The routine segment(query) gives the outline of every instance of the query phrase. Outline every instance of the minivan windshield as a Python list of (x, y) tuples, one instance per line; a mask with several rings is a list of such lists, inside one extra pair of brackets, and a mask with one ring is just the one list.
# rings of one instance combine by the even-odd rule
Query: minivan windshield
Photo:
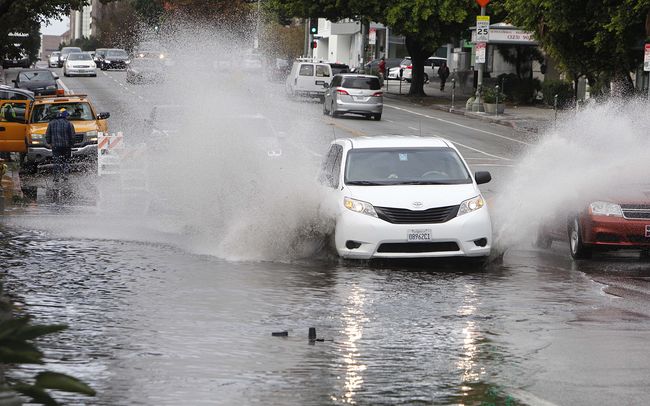
[(19, 82), (34, 81), (53, 81), (54, 77), (50, 70), (43, 70), (41, 71), (37, 71), (21, 72), (19, 75)]
[(381, 88), (379, 80), (377, 77), (345, 77), (344, 75), (341, 87), (352, 89), (380, 90)]
[(473, 182), (466, 167), (458, 154), (454, 149), (446, 147), (419, 147), (417, 148), (377, 148), (355, 149), (349, 151), (346, 164), (344, 181), (348, 185), (376, 186), (381, 185), (433, 185), (468, 184)]

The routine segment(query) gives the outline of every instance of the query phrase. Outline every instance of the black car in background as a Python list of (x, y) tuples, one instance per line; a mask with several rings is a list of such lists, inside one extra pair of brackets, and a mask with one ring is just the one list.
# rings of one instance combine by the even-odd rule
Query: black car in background
[(99, 57), (99, 65), (100, 69), (104, 71), (108, 69), (126, 69), (127, 65), (130, 61), (129, 55), (125, 50), (121, 49), (108, 49), (103, 56)]
[(350, 72), (350, 68), (348, 65), (340, 63), (328, 63), (331, 67), (332, 71), (332, 75), (334, 75), (342, 73), (348, 73)]
[(17, 78), (13, 80), (15, 87), (31, 91), (36, 95), (56, 95), (58, 88), (57, 82), (58, 76), (48, 69), (23, 69), (18, 72)]

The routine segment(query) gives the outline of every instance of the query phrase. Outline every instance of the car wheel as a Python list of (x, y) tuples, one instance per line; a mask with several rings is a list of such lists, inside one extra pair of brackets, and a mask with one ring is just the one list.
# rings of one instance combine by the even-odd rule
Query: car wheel
[(572, 220), (569, 225), (568, 229), (569, 235), (569, 245), (570, 251), (572, 258), (577, 259), (587, 259), (591, 257), (592, 253), (591, 248), (587, 246), (583, 243), (582, 236), (582, 230), (579, 223), (579, 219), (576, 215)]
[(424, 83), (426, 83), (424, 84), (429, 83), (429, 78), (427, 73), (424, 73)]
[(381, 112), (380, 114), (376, 114), (375, 113), (374, 118), (376, 121), (380, 121), (382, 116)]

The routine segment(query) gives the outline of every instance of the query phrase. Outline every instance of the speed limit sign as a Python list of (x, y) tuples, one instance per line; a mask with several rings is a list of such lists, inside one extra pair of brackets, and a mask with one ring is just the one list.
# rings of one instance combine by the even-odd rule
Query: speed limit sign
[(476, 16), (476, 42), (489, 42), (489, 36), (490, 16)]

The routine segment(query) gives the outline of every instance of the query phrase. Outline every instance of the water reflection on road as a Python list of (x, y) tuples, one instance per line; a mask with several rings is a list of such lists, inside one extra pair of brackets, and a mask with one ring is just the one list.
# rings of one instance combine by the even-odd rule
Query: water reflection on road
[[(591, 329), (595, 324), (581, 324), (580, 317), (588, 313), (597, 326), (613, 325), (612, 335), (621, 321), (608, 319), (600, 311), (607, 308), (613, 299), (600, 293), (601, 288), (582, 273), (568, 270), (564, 256), (544, 261), (538, 251), (514, 251), (505, 256), (503, 263), (478, 272), (344, 265), (319, 259), (289, 264), (258, 262), (235, 263), (193, 254), (162, 244), (109, 240), (64, 238), (14, 225), (0, 226), (1, 264), (6, 290), (40, 322), (66, 322), (71, 329), (43, 343), (53, 369), (77, 375), (91, 383), (98, 391), (98, 398), (89, 403), (102, 405), (257, 404), (271, 405), (374, 404), (479, 404), (484, 401), (497, 403), (533, 388), (538, 397), (561, 400), (540, 376), (557, 373), (557, 365), (538, 355), (567, 337)], [(616, 333), (616, 339), (626, 353), (639, 349), (638, 334), (646, 330), (645, 319), (638, 319), (630, 334)], [(320, 341), (310, 343), (307, 338), (308, 327), (316, 327)], [(614, 388), (611, 395), (631, 395), (627, 389)], [(271, 337), (271, 332), (288, 330), (289, 337)], [(570, 373), (560, 368), (559, 374), (573, 380)], [(575, 347), (584, 348), (585, 342), (572, 342)], [(68, 401), (85, 402), (71, 396)]]

